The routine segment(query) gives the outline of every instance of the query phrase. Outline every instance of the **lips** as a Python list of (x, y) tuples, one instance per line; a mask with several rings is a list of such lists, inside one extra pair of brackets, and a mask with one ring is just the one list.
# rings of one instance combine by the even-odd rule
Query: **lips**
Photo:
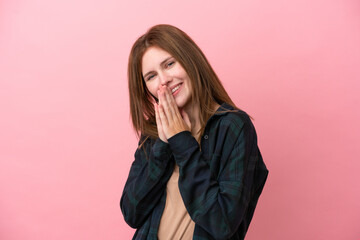
[(173, 95), (174, 95), (178, 92), (181, 87), (182, 83), (178, 84), (170, 88)]

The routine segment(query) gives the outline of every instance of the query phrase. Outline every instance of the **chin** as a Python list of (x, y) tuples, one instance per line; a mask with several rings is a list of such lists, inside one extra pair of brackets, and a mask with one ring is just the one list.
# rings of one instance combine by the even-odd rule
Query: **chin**
[(182, 108), (183, 106), (183, 104), (181, 103), (176, 102), (176, 104), (178, 108)]
[(189, 104), (188, 103), (183, 101), (176, 101), (176, 106), (177, 104), (178, 108), (183, 109), (181, 108), (187, 107), (185, 106)]
[(183, 101), (183, 99), (175, 99), (176, 105), (180, 108), (182, 108), (185, 104), (186, 102)]
[(177, 96), (175, 96), (175, 100), (176, 104), (178, 107), (179, 108), (183, 108), (187, 105), (189, 105), (190, 101), (190, 97), (186, 94), (180, 94)]

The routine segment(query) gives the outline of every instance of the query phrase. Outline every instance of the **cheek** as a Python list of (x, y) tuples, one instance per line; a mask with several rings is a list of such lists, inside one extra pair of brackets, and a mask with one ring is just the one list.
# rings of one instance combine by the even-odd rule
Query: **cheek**
[(187, 87), (191, 92), (192, 88), (191, 83), (188, 76), (185, 77), (186, 80), (185, 81)]
[(146, 87), (149, 92), (154, 96), (157, 98), (158, 98), (157, 93), (157, 87), (152, 84), (146, 84)]

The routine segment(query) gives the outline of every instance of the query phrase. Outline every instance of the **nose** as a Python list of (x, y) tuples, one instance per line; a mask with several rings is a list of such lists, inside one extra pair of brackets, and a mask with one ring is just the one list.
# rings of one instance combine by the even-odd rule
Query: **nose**
[(172, 77), (168, 74), (165, 72), (161, 72), (160, 74), (159, 72), (160, 84), (164, 86), (167, 85), (168, 85), (168, 83), (172, 81)]

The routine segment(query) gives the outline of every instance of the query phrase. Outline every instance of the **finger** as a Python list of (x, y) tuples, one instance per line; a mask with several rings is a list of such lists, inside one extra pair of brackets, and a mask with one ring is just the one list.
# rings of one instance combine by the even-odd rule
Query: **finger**
[(161, 120), (159, 116), (159, 111), (158, 106), (155, 102), (154, 106), (155, 108), (156, 120), (158, 133), (158, 137), (163, 141), (167, 143), (167, 140), (164, 134), (162, 125)]
[(171, 109), (169, 108), (171, 108), (167, 98), (168, 98), (167, 94), (168, 94), (165, 87), (163, 87), (160, 91), (160, 95), (162, 98), (161, 106), (162, 104), (164, 111), (164, 112), (169, 122), (172, 122), (173, 120), (173, 113)]
[(181, 115), (179, 111), (179, 107), (178, 107), (175, 99), (171, 92), (170, 88), (167, 88), (167, 98), (170, 108), (171, 111), (173, 115), (173, 118), (181, 118)]
[(161, 127), (161, 120), (159, 116), (159, 113), (158, 106), (155, 102), (154, 104), (155, 111), (156, 123), (158, 128)]
[(167, 117), (164, 111), (164, 109), (163, 105), (159, 104), (161, 105), (158, 105), (158, 109), (159, 115), (160, 120), (163, 127), (167, 127), (169, 126), (169, 122)]
[(160, 118), (159, 113), (158, 105), (156, 104), (154, 104), (155, 106), (156, 124), (157, 124), (158, 134), (160, 134), (160, 132), (162, 129), (162, 123)]
[[(161, 105), (164, 112), (164, 104), (165, 100), (164, 99), (164, 95), (161, 90), (158, 90), (157, 93), (158, 93), (159, 101), (157, 108), (158, 106), (159, 119), (160, 117), (160, 107)], [(161, 89), (161, 86), (160, 87)]]
[(158, 105), (160, 105), (162, 100), (162, 97), (160, 96), (160, 92), (161, 91), (157, 90), (158, 98)]
[(177, 113), (178, 113), (178, 107), (174, 98), (172, 94), (170, 89), (167, 86), (166, 89), (166, 96), (170, 111), (171, 111), (172, 115), (179, 116)]
[(167, 88), (167, 98), (172, 115), (172, 119), (175, 124), (179, 125), (183, 125), (183, 119), (179, 110), (179, 108), (176, 103), (176, 101), (169, 88)]
[(167, 96), (168, 102), (172, 104), (177, 107), (176, 102), (173, 95), (172, 94), (171, 90), (169, 89), (171, 88), (166, 87), (166, 90), (168, 94)]

